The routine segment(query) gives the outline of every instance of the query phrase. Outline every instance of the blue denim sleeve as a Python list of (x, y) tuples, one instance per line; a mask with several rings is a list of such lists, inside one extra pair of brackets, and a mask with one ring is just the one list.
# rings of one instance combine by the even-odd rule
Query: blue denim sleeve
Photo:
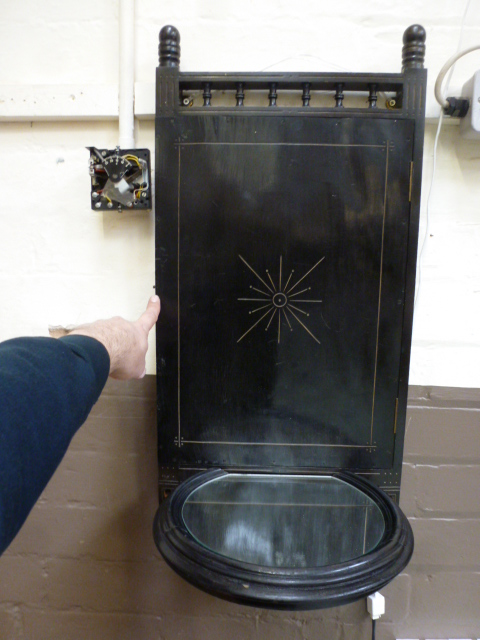
[(98, 399), (108, 378), (110, 363), (108, 352), (102, 344), (95, 339), (84, 336), (68, 336), (59, 340), (48, 338), (19, 338), (0, 343), (0, 554), (5, 550), (18, 532), (38, 498), (61, 461), (73, 436), (86, 419), (92, 407)]

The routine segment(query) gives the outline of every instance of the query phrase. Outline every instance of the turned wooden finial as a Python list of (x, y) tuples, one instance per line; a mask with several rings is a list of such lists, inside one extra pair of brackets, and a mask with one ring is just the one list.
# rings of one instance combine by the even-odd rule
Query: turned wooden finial
[(402, 72), (408, 69), (416, 68), (421, 69), (424, 67), (425, 51), (426, 31), (421, 25), (415, 24), (407, 28), (403, 36), (402, 63)]
[(161, 30), (159, 36), (159, 61), (160, 67), (179, 67), (180, 61), (180, 35), (178, 30), (174, 26), (166, 25)]

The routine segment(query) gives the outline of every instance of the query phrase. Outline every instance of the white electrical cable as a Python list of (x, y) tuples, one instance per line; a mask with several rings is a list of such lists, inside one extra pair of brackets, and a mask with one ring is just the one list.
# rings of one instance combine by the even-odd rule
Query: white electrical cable
[(134, 11), (135, 0), (120, 0), (119, 11), (119, 125), (119, 146), (123, 149), (135, 149), (134, 126), (134, 80), (135, 50), (134, 30), (135, 22), (135, 9)]
[(472, 52), (480, 49), (480, 45), (476, 45), (465, 49), (462, 51), (458, 52), (449, 58), (440, 71), (437, 77), (435, 85), (435, 98), (444, 109), (448, 108), (449, 104), (447, 100), (442, 92), (442, 86), (445, 76), (451, 67), (462, 57)]
[[(430, 202), (434, 184), (436, 169), (436, 161), (438, 141), (443, 121), (443, 109), (440, 114), (434, 145), (433, 154), (432, 174), (429, 192), (428, 194), (426, 208), (426, 226), (423, 240), (418, 259), (418, 276), (416, 280), (416, 289), (414, 306), (416, 306), (422, 278), (422, 259), (424, 250), (426, 245), (430, 230)], [(447, 81), (447, 85), (450, 79), (450, 77)]]
[[(438, 142), (443, 121), (443, 108), (440, 113), (435, 139), (433, 153), (433, 161), (431, 181), (426, 206), (426, 227), (420, 251), (418, 256), (417, 267), (416, 289), (414, 301), (414, 307), (416, 307), (421, 284), (422, 274), (422, 259), (424, 250), (429, 236), (430, 228), (430, 203), (435, 179), (436, 167), (436, 161)], [(462, 18), (460, 31), (457, 49), (457, 53), (445, 64), (440, 73), (445, 69), (450, 61), (461, 52), (460, 51), (466, 17), (472, 0), (467, 0)], [(445, 88), (447, 92), (454, 69), (455, 60), (446, 69), (445, 74), (450, 69)], [(443, 84), (443, 76), (439, 85)], [(437, 87), (438, 79), (435, 88)]]

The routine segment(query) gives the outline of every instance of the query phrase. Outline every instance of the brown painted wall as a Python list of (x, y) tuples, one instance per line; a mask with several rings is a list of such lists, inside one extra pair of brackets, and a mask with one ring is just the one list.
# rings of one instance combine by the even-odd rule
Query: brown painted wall
[[(0, 640), (187, 640), (367, 640), (372, 632), (364, 601), (341, 608), (307, 613), (275, 613), (230, 604), (202, 593), (175, 575), (159, 557), (152, 539), (152, 522), (157, 503), (156, 478), (155, 380), (151, 375), (142, 381), (125, 383), (110, 381), (90, 417), (74, 439), (68, 453), (14, 543), (0, 559)], [(412, 387), (410, 393), (401, 505), (413, 524), (416, 551), (407, 571), (385, 589), (387, 613), (377, 627), (377, 638), (475, 638), (480, 635), (480, 390)]]

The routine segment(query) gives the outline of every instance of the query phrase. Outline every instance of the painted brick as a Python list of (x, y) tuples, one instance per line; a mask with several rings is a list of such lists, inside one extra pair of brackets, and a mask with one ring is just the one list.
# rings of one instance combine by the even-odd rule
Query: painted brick
[(155, 402), (156, 396), (156, 375), (147, 375), (142, 379), (136, 380), (120, 381), (109, 377), (102, 393), (102, 396), (106, 396), (150, 398)]
[(418, 512), (426, 514), (447, 514), (463, 516), (480, 514), (480, 504), (478, 498), (480, 494), (480, 467), (473, 465), (464, 466), (450, 465), (431, 466), (417, 465), (416, 470), (416, 491)]
[(40, 503), (51, 506), (60, 505), (118, 510), (134, 506), (143, 500), (144, 495), (156, 496), (156, 455), (153, 449), (149, 455), (143, 455), (123, 453), (118, 456), (69, 451), (41, 496)]
[(417, 565), (426, 567), (430, 565), (444, 567), (463, 567), (468, 570), (480, 569), (480, 520), (433, 519), (435, 518), (424, 519), (412, 518), (410, 522), (413, 529), (415, 540), (415, 548), (410, 567)]
[(49, 608), (64, 610), (79, 608), (99, 612), (116, 612), (161, 615), (168, 613), (201, 617), (207, 610), (209, 615), (236, 615), (245, 610), (242, 606), (224, 601), (209, 595), (190, 585), (168, 568), (159, 556), (148, 562), (108, 562), (53, 559), (48, 562), (47, 571), (49, 584), (47, 601)]
[(411, 408), (417, 407), (435, 409), (464, 409), (480, 410), (480, 398), (478, 388), (472, 387), (465, 388), (440, 386), (412, 385), (408, 388), (408, 406)]
[[(377, 621), (376, 630), (376, 637), (382, 640), (399, 640), (404, 638), (407, 640), (407, 636), (405, 636), (401, 630), (397, 630), (401, 628), (401, 624), (394, 624), (384, 622), (383, 617)], [(408, 636), (412, 640), (418, 639), (418, 635), (415, 639), (415, 636)], [(371, 636), (371, 632), (370, 635), (365, 636), (366, 640), (370, 640)]]
[[(385, 599), (385, 613), (382, 617), (382, 622), (386, 623), (395, 622), (399, 622), (408, 618), (409, 612), (410, 592), (411, 576), (406, 574), (410, 571), (408, 565), (404, 573), (399, 575), (389, 584), (380, 590)], [(416, 538), (414, 543), (417, 544)]]
[[(52, 3), (47, 3), (44, 14), (37, 14), (38, 31), (37, 35), (48, 43), (44, 52), (35, 59), (39, 66), (32, 64), (31, 51), (30, 47), (21, 47), (22, 34), (29, 29), (29, 22), (35, 14), (35, 4), (29, 1), (20, 9), (9, 12), (8, 23), (4, 23), (3, 34), (8, 41), (12, 53), (17, 59), (16, 71), (20, 74), (24, 82), (47, 82), (55, 79), (68, 84), (74, 76), (84, 77), (92, 73), (95, 58), (93, 52), (85, 52), (86, 59), (80, 66), (69, 46), (80, 48), (83, 42), (89, 48), (94, 47), (96, 38), (104, 37), (110, 42), (115, 43), (115, 8), (110, 0), (96, 7), (94, 2), (88, 0), (84, 12), (83, 8), (76, 11), (67, 11), (65, 17), (59, 18)], [(108, 60), (102, 69), (98, 69), (99, 82), (105, 82), (117, 73), (113, 60)], [(15, 77), (12, 69), (4, 75), (6, 79)], [(92, 6), (92, 15), (97, 19), (88, 20), (89, 6)], [(85, 19), (90, 26), (86, 28)], [(90, 58), (90, 64), (86, 61)]]
[(90, 415), (86, 422), (73, 438), (69, 451), (113, 452), (117, 455), (126, 452), (143, 454), (149, 453), (156, 448), (157, 435), (156, 430), (156, 380), (154, 376), (146, 376), (141, 380), (119, 381), (109, 378), (102, 394), (100, 403)]
[(94, 561), (66, 560), (55, 558), (48, 563), (47, 569), (49, 586), (48, 593), (48, 608), (66, 610), (85, 609), (94, 612), (139, 613), (151, 613), (157, 615), (161, 609), (154, 611), (153, 598), (148, 596), (148, 590), (152, 591), (152, 586), (158, 583), (160, 594), (164, 591), (162, 587), (163, 572), (160, 559), (155, 562), (156, 573), (153, 565), (145, 572), (145, 565), (137, 563), (126, 564)]
[(416, 485), (415, 465), (410, 463), (403, 463), (402, 468), (402, 472), (400, 496), (400, 502), (399, 506), (407, 517), (413, 516), (415, 513), (416, 505), (415, 501)]
[[(372, 635), (372, 623), (370, 617), (366, 615), (361, 623), (347, 624), (341, 626), (341, 640), (370, 640)], [(384, 640), (382, 636), (377, 635), (377, 638), (381, 638), (381, 640)]]
[(480, 637), (479, 595), (480, 591), (480, 573), (456, 572), (442, 573), (412, 576), (412, 591), (410, 605), (410, 614), (408, 620), (398, 625), (397, 630), (402, 632), (396, 637), (405, 638), (432, 637), (445, 638), (475, 638)]
[(480, 411), (463, 409), (411, 408), (408, 413), (404, 457), (406, 461), (457, 461), (468, 462), (480, 460), (480, 439), (478, 435), (480, 428)]
[[(356, 626), (363, 627), (365, 622), (369, 620), (365, 598), (356, 602), (340, 607), (331, 608), (319, 611), (291, 613), (292, 618), (305, 627), (310, 626), (318, 630), (319, 634), (323, 623), (327, 629), (331, 623), (339, 623), (352, 627)], [(410, 575), (402, 574), (395, 578), (392, 582), (381, 590), (386, 600), (386, 612), (383, 618), (384, 622), (403, 620), (408, 614), (408, 608), (410, 584)], [(310, 637), (315, 638), (314, 634)]]
[(145, 420), (152, 417), (155, 411), (155, 404), (149, 399), (141, 398), (135, 398), (134, 403), (130, 397), (102, 395), (91, 411), (90, 417), (108, 417), (135, 418), (141, 420)]
[[(152, 568), (152, 563), (144, 564), (144, 575), (139, 578), (141, 583), (150, 586), (140, 587), (145, 593), (146, 612), (155, 612), (163, 614), (175, 614), (181, 616), (187, 615), (198, 617), (204, 617), (207, 611), (209, 616), (226, 616), (230, 617), (241, 616), (255, 612), (259, 614), (261, 610), (244, 606), (226, 601), (210, 595), (188, 583), (160, 560), (158, 569)], [(151, 588), (151, 584), (155, 585), (155, 592)]]
[[(256, 633), (254, 620), (249, 616), (235, 617), (212, 617), (209, 612), (204, 612), (203, 617), (192, 617), (188, 615), (169, 615), (163, 616), (160, 624), (162, 640), (204, 640), (208, 638), (227, 638), (230, 640), (253, 640), (265, 636), (257, 636)], [(279, 636), (280, 640), (287, 636)]]
[[(293, 619), (289, 617), (289, 612), (282, 612), (275, 616), (265, 616), (261, 615), (256, 622), (255, 633), (253, 637), (254, 639), (268, 640), (273, 637), (282, 640), (304, 640), (304, 638), (311, 637), (307, 635), (307, 628), (312, 629), (312, 621), (304, 619), (302, 620)], [(316, 637), (323, 638), (322, 634), (318, 633), (318, 627), (315, 631)], [(338, 629), (331, 637), (335, 640), (338, 636)], [(330, 623), (330, 634), (335, 623)], [(320, 619), (319, 624), (324, 626), (324, 621)]]
[[(429, 400), (434, 407), (460, 408), (480, 410), (480, 400), (478, 388), (472, 387), (465, 388), (438, 386), (428, 387), (429, 391), (428, 396)], [(473, 151), (472, 146), (470, 151)]]
[(313, 612), (303, 612), (295, 614), (291, 612), (278, 612), (272, 615), (261, 616), (257, 628), (255, 639), (264, 640), (269, 640), (272, 638), (283, 640), (339, 640), (342, 636), (342, 629), (343, 623), (337, 618), (328, 618), (329, 611), (322, 610)]
[(23, 612), (25, 628), (25, 637), (29, 640), (50, 640), (54, 638), (70, 640), (162, 640), (161, 627), (161, 621), (160, 617), (118, 614), (100, 614), (72, 611), (68, 612), (52, 611), (39, 611), (28, 609)]
[(137, 418), (125, 418), (120, 416), (112, 417), (96, 417), (92, 416), (85, 423), (72, 440), (69, 451), (100, 452), (108, 454), (114, 450), (117, 454), (134, 453), (145, 454), (152, 451), (156, 444), (156, 425), (154, 417), (144, 420)]
[(47, 561), (39, 558), (15, 557), (4, 554), (0, 559), (0, 603), (29, 603), (35, 606), (40, 606), (44, 604), (45, 599), (47, 592), (47, 578), (46, 569)]
[(140, 561), (158, 557), (158, 551), (153, 541), (152, 524), (156, 508), (153, 500), (148, 504), (143, 503), (127, 508), (114, 510), (70, 508), (65, 506), (51, 507), (47, 506), (34, 509), (6, 553), (12, 556), (27, 555), (42, 558), (69, 558), (120, 561)]
[(402, 470), (402, 485), (400, 506), (408, 517), (418, 517), (475, 518), (480, 515), (480, 506), (477, 498), (480, 485), (480, 466), (471, 464), (460, 465), (437, 464), (420, 464), (404, 463)]
[(364, 599), (343, 606), (331, 608), (321, 611), (322, 617), (326, 620), (340, 620), (345, 623), (352, 624), (360, 623), (364, 620), (366, 613), (366, 605)]
[(2, 640), (17, 640), (22, 637), (23, 629), (23, 623), (20, 616), (21, 616), (18, 606), (8, 605), (0, 605), (0, 627)]

